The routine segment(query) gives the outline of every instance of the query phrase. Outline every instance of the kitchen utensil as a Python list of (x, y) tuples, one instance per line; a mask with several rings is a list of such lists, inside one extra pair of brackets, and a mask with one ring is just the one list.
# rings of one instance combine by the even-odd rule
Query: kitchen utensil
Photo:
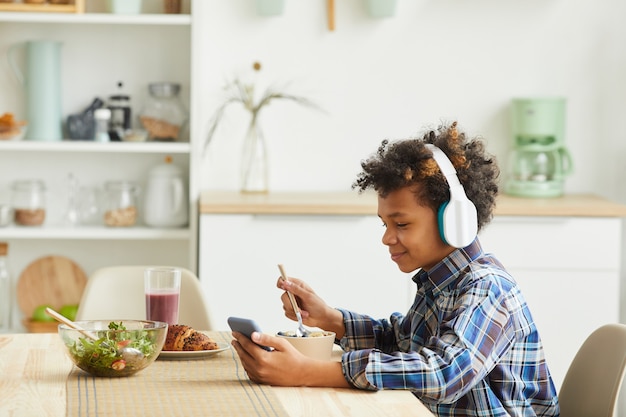
[(51, 308), (47, 307), (45, 312), (59, 322), (63, 323), (76, 330), (77, 330), (85, 336), (93, 340), (98, 340), (98, 337), (94, 334), (84, 329), (65, 317), (60, 314)]
[[(25, 87), (26, 93), (27, 115), (28, 129), (26, 133), (26, 140), (49, 141), (59, 141), (63, 139), (62, 129), (61, 64), (61, 49), (62, 43), (48, 40), (39, 40), (13, 44), (8, 51), (8, 61), (13, 71), (20, 82)], [(26, 59), (26, 68), (23, 72), (17, 63), (16, 53), (20, 49), (25, 49)]]
[(148, 175), (148, 180), (145, 193), (144, 206), (144, 221), (148, 226), (157, 227), (180, 227), (185, 226), (188, 222), (188, 199), (184, 180), (182, 170), (172, 163), (172, 157), (166, 156), (164, 164), (157, 165), (151, 169)]
[(531, 99), (513, 99), (512, 104), (512, 130), (514, 141), (509, 174), (505, 189), (508, 194), (524, 197), (557, 197), (563, 194), (565, 177), (571, 173), (573, 166), (570, 154), (564, 144), (565, 118), (565, 98), (533, 98)]
[[(290, 291), (287, 291), (287, 294), (291, 303), (297, 318), (298, 322), (298, 327), (296, 330), (296, 337), (305, 337), (309, 336), (310, 332), (304, 327), (303, 323), (300, 309), (297, 304), (296, 299)], [(277, 264), (281, 274), (281, 277), (284, 281), (288, 281), (288, 277), (286, 273), (282, 264)]]
[(69, 138), (75, 140), (93, 140), (95, 135), (95, 112), (102, 107), (104, 103), (101, 99), (96, 97), (88, 107), (80, 113), (68, 116), (66, 125)]
[(109, 131), (110, 141), (121, 141), (124, 136), (124, 133), (132, 128), (131, 121), (132, 114), (130, 100), (130, 96), (122, 92), (123, 83), (118, 81), (119, 92), (109, 97), (107, 107), (110, 111)]
[(78, 304), (87, 282), (86, 274), (77, 264), (68, 258), (61, 256), (45, 256), (30, 263), (19, 276), (16, 288), (18, 305), (25, 317), (30, 317), (37, 306), (49, 305), (56, 309), (66, 305)]

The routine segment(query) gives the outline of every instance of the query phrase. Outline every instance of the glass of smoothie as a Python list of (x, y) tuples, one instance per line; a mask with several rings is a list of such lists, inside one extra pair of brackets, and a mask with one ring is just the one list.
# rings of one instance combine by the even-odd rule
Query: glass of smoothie
[(146, 313), (147, 320), (165, 322), (169, 325), (178, 324), (181, 275), (181, 270), (173, 267), (156, 267), (152, 268), (147, 268), (144, 273), (145, 285)]

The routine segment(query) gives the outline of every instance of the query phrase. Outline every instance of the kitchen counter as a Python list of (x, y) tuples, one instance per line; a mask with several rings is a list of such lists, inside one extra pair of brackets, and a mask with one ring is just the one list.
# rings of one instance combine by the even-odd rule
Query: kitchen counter
[[(285, 192), (262, 194), (247, 194), (234, 191), (203, 191), (200, 197), (199, 208), (200, 214), (278, 214), (359, 215), (375, 214), (377, 209), (376, 195), (372, 193), (359, 194), (355, 192)], [(521, 198), (503, 194), (499, 196), (494, 214), (498, 216), (562, 216), (585, 217), (626, 217), (626, 206), (592, 194), (571, 194), (556, 198)]]

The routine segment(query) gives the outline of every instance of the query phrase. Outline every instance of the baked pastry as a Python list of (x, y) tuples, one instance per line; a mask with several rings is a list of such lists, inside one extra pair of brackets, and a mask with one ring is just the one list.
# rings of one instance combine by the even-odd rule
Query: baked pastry
[(188, 351), (211, 350), (219, 349), (217, 343), (208, 336), (186, 325), (177, 324), (168, 326), (168, 331), (165, 343), (162, 350), (167, 351)]

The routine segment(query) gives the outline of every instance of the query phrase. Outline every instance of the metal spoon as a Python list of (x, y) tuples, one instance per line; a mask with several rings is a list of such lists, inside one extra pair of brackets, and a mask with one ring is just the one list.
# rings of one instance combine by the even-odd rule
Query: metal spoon
[[(68, 319), (51, 308), (47, 307), (46, 309), (46, 313), (58, 321), (78, 331), (86, 337), (95, 341), (99, 340), (98, 336), (88, 330), (84, 329), (74, 322)], [(117, 352), (127, 363), (131, 362), (135, 363), (140, 361), (144, 358), (144, 354), (139, 350), (125, 345), (122, 349), (118, 349)], [(102, 342), (101, 345), (108, 347), (110, 346), (106, 342)]]
[[(297, 337), (307, 337), (310, 335), (310, 331), (309, 331), (304, 327), (303, 323), (300, 309), (297, 304), (296, 299), (290, 291), (286, 291), (295, 313), (298, 321), (298, 327), (295, 332)], [(286, 273), (282, 264), (277, 264), (281, 274), (281, 278), (285, 281), (288, 281), (288, 277)]]

